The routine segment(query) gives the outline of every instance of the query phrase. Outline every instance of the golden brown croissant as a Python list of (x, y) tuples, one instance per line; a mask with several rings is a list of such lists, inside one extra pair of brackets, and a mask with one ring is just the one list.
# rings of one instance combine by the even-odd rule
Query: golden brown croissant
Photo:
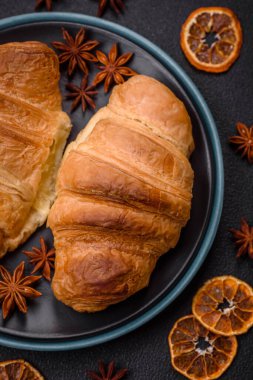
[(57, 55), (44, 44), (37, 42), (25, 42), (23, 43), (11, 43), (0, 45), (0, 180), (0, 257), (4, 255), (8, 250), (12, 250), (27, 239), (36, 228), (44, 223), (55, 195), (54, 191), (56, 175), (64, 147), (71, 125), (69, 118), (61, 109), (61, 97), (58, 84), (59, 80), (59, 65)]
[(95, 312), (123, 300), (148, 285), (150, 276), (159, 257), (177, 244), (181, 229), (189, 219), (192, 194), (193, 172), (188, 158), (194, 147), (190, 118), (183, 104), (169, 89), (159, 82), (149, 77), (139, 75), (130, 79), (125, 83), (114, 88), (108, 105), (95, 114), (76, 140), (68, 146), (57, 178), (57, 198), (49, 214), (48, 224), (54, 233), (56, 252), (56, 269), (52, 285), (55, 296), (61, 301), (78, 311)]

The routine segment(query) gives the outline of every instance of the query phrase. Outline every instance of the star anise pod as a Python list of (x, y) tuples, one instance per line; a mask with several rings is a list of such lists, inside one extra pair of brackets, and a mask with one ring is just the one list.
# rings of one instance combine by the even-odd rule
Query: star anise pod
[(89, 106), (94, 110), (96, 106), (94, 100), (91, 98), (98, 93), (98, 91), (94, 91), (95, 87), (94, 85), (88, 86), (88, 81), (87, 76), (84, 76), (81, 82), (80, 87), (71, 83), (66, 84), (66, 88), (70, 93), (66, 95), (67, 100), (68, 99), (72, 99), (71, 112), (75, 110), (81, 103), (82, 107), (82, 111), (85, 112), (85, 111), (88, 105)]
[(44, 4), (46, 8), (49, 11), (53, 10), (52, 9), (52, 4), (53, 0), (36, 0), (35, 10), (36, 10), (43, 6)]
[(74, 39), (68, 31), (63, 28), (62, 27), (63, 37), (66, 43), (59, 42), (55, 41), (52, 44), (55, 48), (64, 52), (59, 55), (59, 62), (62, 64), (69, 61), (68, 66), (68, 75), (71, 76), (75, 70), (77, 66), (87, 75), (88, 73), (88, 69), (86, 61), (97, 62), (97, 59), (94, 54), (90, 53), (90, 51), (100, 44), (97, 40), (87, 40), (86, 31), (84, 28), (81, 28), (76, 35)]
[(5, 266), (0, 265), (0, 274), (2, 278), (0, 282), (0, 300), (2, 303), (2, 310), (4, 319), (12, 312), (16, 305), (21, 312), (26, 313), (27, 309), (26, 298), (38, 297), (42, 295), (41, 293), (29, 286), (39, 280), (42, 276), (24, 276), (25, 263), (21, 262), (14, 271), (12, 276), (4, 267)]
[(104, 363), (101, 360), (99, 363), (99, 374), (93, 371), (88, 371), (87, 374), (90, 379), (95, 380), (119, 380), (123, 378), (126, 374), (129, 371), (126, 369), (122, 369), (118, 371), (115, 374), (115, 365), (114, 361), (112, 361), (109, 363), (107, 371), (106, 372), (106, 367)]
[(235, 244), (240, 247), (239, 248), (237, 253), (237, 257), (239, 257), (248, 254), (251, 259), (253, 259), (253, 227), (250, 226), (244, 218), (243, 219), (242, 217), (241, 222), (240, 230), (235, 230), (237, 229), (231, 228), (229, 231), (232, 233), (235, 240)]
[(35, 266), (32, 272), (31, 271), (32, 274), (38, 271), (38, 270), (42, 270), (42, 274), (45, 279), (49, 281), (51, 280), (51, 272), (50, 268), (54, 269), (55, 255), (55, 249), (53, 248), (49, 250), (47, 248), (45, 241), (43, 237), (40, 237), (40, 249), (36, 247), (32, 247), (32, 251), (23, 251), (24, 254), (29, 258), (30, 258), (30, 263), (34, 264)]
[(99, 4), (98, 9), (97, 16), (100, 17), (102, 16), (108, 4), (118, 15), (123, 10), (124, 6), (123, 0), (99, 0)]
[(97, 73), (94, 80), (94, 86), (105, 80), (104, 85), (104, 90), (106, 94), (114, 81), (117, 84), (123, 83), (125, 79), (123, 76), (129, 76), (127, 77), (133, 76), (138, 74), (135, 71), (123, 65), (125, 65), (132, 57), (134, 53), (125, 53), (118, 57), (118, 51), (117, 44), (114, 44), (111, 49), (107, 57), (104, 53), (100, 51), (96, 51), (97, 58), (99, 62), (101, 62), (104, 66), (97, 66), (102, 72)]
[(244, 124), (239, 122), (236, 126), (239, 136), (233, 136), (229, 138), (229, 141), (234, 144), (238, 145), (238, 147), (236, 151), (241, 151), (241, 155), (242, 157), (247, 156), (248, 162), (252, 164), (253, 164), (253, 126), (249, 127), (248, 127)]

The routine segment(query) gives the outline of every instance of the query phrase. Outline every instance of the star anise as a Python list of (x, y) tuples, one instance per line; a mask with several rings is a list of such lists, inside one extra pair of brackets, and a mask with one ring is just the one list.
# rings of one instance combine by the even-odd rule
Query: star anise
[(100, 44), (97, 40), (87, 40), (86, 31), (84, 28), (81, 28), (76, 35), (74, 39), (68, 31), (63, 28), (62, 27), (63, 37), (66, 43), (58, 42), (53, 42), (52, 45), (57, 49), (64, 52), (59, 55), (59, 62), (62, 64), (69, 61), (68, 66), (68, 75), (71, 76), (75, 70), (77, 66), (87, 75), (88, 73), (88, 69), (86, 61), (97, 62), (97, 59), (94, 54), (90, 53), (90, 51)]
[(133, 55), (133, 53), (126, 53), (118, 57), (118, 51), (117, 44), (114, 44), (111, 49), (107, 57), (104, 53), (100, 51), (96, 51), (97, 58), (99, 62), (103, 63), (103, 66), (97, 66), (102, 72), (97, 73), (94, 80), (94, 86), (105, 80), (104, 89), (105, 93), (107, 93), (110, 87), (114, 82), (117, 84), (123, 83), (125, 79), (124, 80), (123, 76), (129, 76), (127, 77), (133, 76), (138, 74), (135, 71), (123, 65), (129, 61)]
[(81, 82), (80, 87), (71, 83), (68, 83), (65, 88), (71, 92), (65, 96), (68, 99), (72, 99), (71, 112), (75, 110), (81, 103), (82, 107), (82, 111), (85, 112), (85, 111), (88, 105), (89, 106), (94, 110), (96, 106), (94, 100), (91, 98), (98, 93), (98, 91), (94, 91), (95, 87), (94, 85), (88, 86), (88, 81), (87, 76), (84, 76)]
[(43, 6), (44, 4), (46, 8), (49, 11), (53, 10), (52, 9), (52, 4), (53, 0), (36, 0), (35, 10), (36, 10)]
[(40, 237), (40, 244), (41, 248), (40, 249), (36, 247), (32, 247), (32, 251), (23, 251), (24, 254), (29, 258), (30, 258), (30, 263), (34, 264), (35, 266), (32, 272), (31, 271), (32, 274), (38, 271), (38, 270), (42, 270), (42, 274), (45, 279), (49, 281), (51, 280), (51, 272), (50, 268), (54, 269), (55, 255), (55, 249), (53, 248), (49, 250), (47, 248), (45, 241), (43, 237)]
[(237, 230), (233, 228), (230, 229), (231, 234), (232, 233), (235, 240), (235, 244), (239, 246), (238, 252), (237, 253), (237, 257), (239, 257), (248, 254), (251, 259), (253, 259), (253, 227), (250, 226), (244, 218), (243, 219), (242, 217), (241, 222), (240, 230)]
[(14, 271), (12, 276), (4, 267), (5, 266), (0, 265), (0, 274), (2, 278), (0, 282), (0, 300), (2, 303), (2, 310), (4, 319), (12, 312), (16, 305), (21, 312), (26, 313), (27, 309), (26, 298), (38, 297), (42, 295), (41, 293), (29, 286), (39, 280), (42, 276), (24, 276), (25, 263), (21, 262)]
[(99, 0), (99, 4), (98, 9), (97, 16), (100, 17), (102, 16), (108, 4), (109, 5), (110, 5), (113, 10), (118, 14), (123, 10), (124, 6), (123, 0)]
[(253, 126), (249, 127), (248, 127), (244, 124), (239, 122), (236, 126), (239, 136), (233, 136), (229, 138), (229, 141), (234, 144), (238, 145), (238, 147), (236, 151), (241, 151), (241, 155), (242, 157), (247, 156), (248, 162), (252, 164), (253, 164)]
[(105, 364), (101, 361), (99, 363), (99, 374), (93, 371), (88, 371), (87, 374), (90, 379), (95, 380), (119, 380), (123, 378), (126, 374), (129, 371), (126, 369), (122, 369), (118, 371), (115, 374), (115, 365), (114, 361), (112, 361), (109, 363), (107, 371), (106, 370)]

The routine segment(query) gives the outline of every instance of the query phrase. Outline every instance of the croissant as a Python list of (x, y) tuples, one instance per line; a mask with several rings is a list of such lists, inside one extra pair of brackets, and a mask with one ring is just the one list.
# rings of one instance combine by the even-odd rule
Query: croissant
[(61, 97), (58, 84), (59, 80), (59, 65), (57, 55), (44, 44), (37, 42), (26, 42), (22, 43), (11, 43), (0, 45), (0, 161), (0, 258), (8, 251), (13, 250), (30, 236), (36, 228), (45, 222), (50, 208), (55, 196), (55, 187), (56, 173), (59, 166), (64, 146), (71, 127), (70, 118), (61, 110)]
[(52, 284), (53, 291), (58, 300), (80, 312), (96, 312), (121, 301), (148, 285), (151, 274), (159, 257), (177, 244), (181, 229), (189, 219), (192, 195), (193, 173), (188, 157), (194, 148), (190, 118), (183, 104), (167, 87), (156, 80), (146, 76), (138, 75), (115, 87), (110, 97), (109, 104), (96, 113), (74, 141), (67, 148), (57, 177), (57, 198), (49, 213), (48, 224), (52, 229), (55, 241), (56, 255), (56, 269)]

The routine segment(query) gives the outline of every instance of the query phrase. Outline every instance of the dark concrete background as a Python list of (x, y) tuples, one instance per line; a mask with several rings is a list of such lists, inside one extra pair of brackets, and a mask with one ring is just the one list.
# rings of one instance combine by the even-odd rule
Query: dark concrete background
[[(232, 274), (239, 277), (253, 285), (253, 262), (247, 259), (236, 260), (234, 247), (228, 231), (229, 227), (239, 227), (240, 218), (244, 216), (253, 225), (253, 174), (252, 167), (235, 154), (227, 142), (229, 135), (234, 134), (236, 121), (241, 121), (249, 125), (253, 122), (253, 24), (252, 20), (253, 4), (252, 0), (236, 1), (214, 1), (210, 2), (193, 0), (126, 0), (126, 12), (118, 17), (109, 9), (104, 16), (105, 19), (117, 22), (134, 30), (152, 41), (173, 57), (189, 75), (199, 88), (210, 107), (216, 121), (224, 156), (225, 178), (225, 199), (221, 221), (215, 241), (206, 261), (194, 280), (177, 300), (161, 314), (149, 323), (128, 335), (103, 345), (78, 351), (54, 353), (22, 351), (0, 347), (0, 360), (24, 358), (41, 370), (47, 380), (79, 380), (86, 379), (85, 373), (86, 369), (97, 369), (97, 360), (102, 359), (107, 362), (112, 358), (121, 366), (128, 367), (130, 372), (127, 379), (144, 380), (177, 380), (184, 379), (171, 368), (167, 343), (167, 335), (176, 319), (190, 312), (192, 297), (204, 281), (214, 276), (225, 274)], [(179, 39), (180, 27), (189, 13), (196, 8), (209, 5), (226, 6), (234, 10), (240, 19), (244, 30), (244, 42), (240, 58), (228, 73), (217, 75), (207, 74), (196, 70), (187, 63), (179, 47)], [(252, 380), (253, 369), (252, 350), (253, 330), (239, 338), (239, 348), (237, 357), (222, 379), (227, 380)], [(96, 14), (97, 0), (60, 0), (54, 2), (54, 11), (75, 12), (92, 15)], [(33, 12), (35, 0), (0, 0), (0, 18)]]

